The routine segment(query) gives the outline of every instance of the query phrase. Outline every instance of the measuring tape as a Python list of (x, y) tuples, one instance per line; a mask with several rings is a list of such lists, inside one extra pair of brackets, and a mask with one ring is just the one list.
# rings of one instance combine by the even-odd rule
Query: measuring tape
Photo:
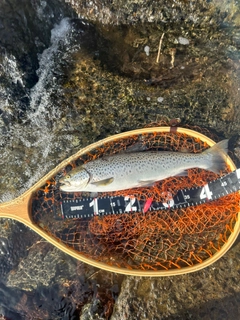
[(60, 200), (61, 215), (61, 219), (86, 218), (90, 218), (96, 216), (103, 216), (115, 214), (142, 212), (161, 210), (165, 210), (183, 208), (199, 205), (210, 201), (218, 199), (224, 196), (237, 191), (240, 190), (240, 169), (238, 169), (222, 177), (212, 181), (206, 184), (202, 187), (196, 187), (188, 189), (184, 189), (180, 190), (173, 196), (170, 192), (166, 192), (164, 195), (166, 199), (165, 202), (158, 202), (151, 198), (144, 201), (132, 196), (115, 196), (90, 198), (84, 198), (65, 200)]

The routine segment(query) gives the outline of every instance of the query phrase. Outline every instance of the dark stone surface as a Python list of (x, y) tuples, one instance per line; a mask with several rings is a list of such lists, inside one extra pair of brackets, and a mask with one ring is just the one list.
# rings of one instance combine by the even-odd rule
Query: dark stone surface
[(158, 320), (167, 319), (175, 320), (182, 319), (192, 319), (203, 320), (217, 319), (222, 320), (239, 318), (239, 285), (238, 281), (239, 277), (239, 252), (240, 244), (239, 240), (234, 247), (219, 260), (212, 265), (200, 271), (180, 276), (173, 277), (155, 278), (141, 277), (143, 278), (130, 277), (126, 277), (122, 284), (120, 295), (114, 307), (114, 311), (111, 320), (124, 319), (154, 319)]

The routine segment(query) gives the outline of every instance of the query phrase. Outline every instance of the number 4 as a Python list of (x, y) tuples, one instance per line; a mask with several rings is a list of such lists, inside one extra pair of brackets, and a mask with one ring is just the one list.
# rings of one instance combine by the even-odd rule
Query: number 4
[(212, 200), (212, 194), (213, 194), (210, 190), (208, 184), (204, 186), (201, 191), (200, 195), (200, 199), (206, 199), (206, 198), (210, 200), (211, 198)]

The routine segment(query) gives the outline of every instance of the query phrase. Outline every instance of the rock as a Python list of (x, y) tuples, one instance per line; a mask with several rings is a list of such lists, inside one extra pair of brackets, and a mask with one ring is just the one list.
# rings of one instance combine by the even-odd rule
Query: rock
[[(185, 275), (172, 277), (154, 278), (144, 277), (140, 278), (136, 277), (126, 277), (123, 282), (121, 288), (121, 292), (115, 305), (111, 320), (142, 319), (154, 319), (158, 320), (171, 319), (210, 319), (214, 315), (215, 319), (220, 319), (224, 316), (225, 320), (238, 317), (238, 300), (237, 298), (238, 286), (237, 282), (239, 270), (238, 264), (240, 243), (238, 242), (224, 257), (207, 268), (200, 271)], [(229, 302), (231, 305), (231, 315), (229, 318)]]
[(27, 291), (31, 291), (35, 289), (39, 286), (49, 287), (52, 283), (53, 278), (58, 277), (58, 281), (63, 278), (66, 273), (71, 272), (69, 273), (75, 272), (76, 265), (71, 263), (70, 259), (68, 263), (64, 263), (64, 255), (61, 251), (54, 247), (49, 244), (43, 240), (39, 240), (39, 241), (31, 246), (28, 250), (28, 255), (23, 259), (22, 259), (17, 268), (13, 272), (8, 275), (7, 285), (13, 287)]
[[(121, 24), (144, 23), (152, 23), (156, 22), (171, 23), (186, 21), (200, 25), (205, 25), (208, 23), (212, 25), (222, 20), (227, 21), (232, 18), (232, 14), (229, 8), (230, 4), (226, 1), (223, 5), (219, 6), (218, 2), (209, 3), (203, 0), (197, 2), (191, 1), (177, 0), (173, 3), (166, 0), (156, 1), (149, 0), (145, 1), (139, 0), (116, 0), (110, 1), (106, 0), (102, 1), (88, 1), (88, 2), (81, 0), (67, 0), (66, 2), (72, 6), (79, 16), (87, 19), (91, 21), (96, 21), (102, 24)], [(237, 6), (231, 1), (234, 8), (233, 15), (236, 11)]]

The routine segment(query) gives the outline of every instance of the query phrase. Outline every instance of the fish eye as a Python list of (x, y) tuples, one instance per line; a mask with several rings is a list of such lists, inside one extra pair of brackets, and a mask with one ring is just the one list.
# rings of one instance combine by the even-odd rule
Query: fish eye
[(70, 179), (70, 175), (68, 173), (65, 177), (66, 179)]

